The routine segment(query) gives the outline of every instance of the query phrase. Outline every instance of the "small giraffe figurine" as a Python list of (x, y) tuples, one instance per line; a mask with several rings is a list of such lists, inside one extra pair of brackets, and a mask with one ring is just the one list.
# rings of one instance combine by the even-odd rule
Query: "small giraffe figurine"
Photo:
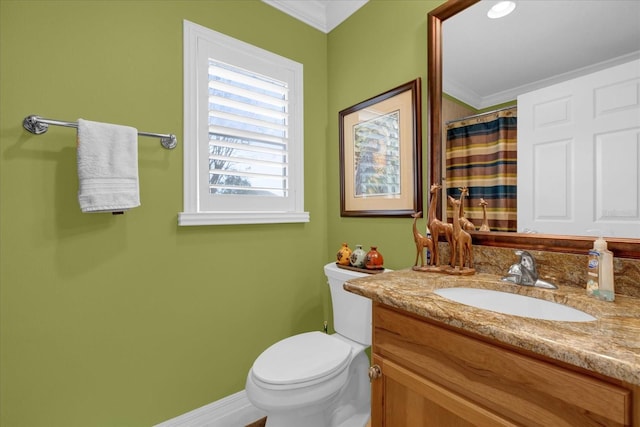
[[(431, 198), (427, 221), (432, 238), (433, 245), (432, 256), (432, 264), (438, 266), (440, 265), (438, 242), (439, 242), (439, 236), (444, 235), (450, 246), (452, 245), (452, 238), (453, 228), (451, 223), (443, 222), (437, 218), (436, 213), (438, 194), (442, 187), (440, 184), (432, 184), (430, 190)], [(453, 255), (450, 262), (453, 267)]]
[[(458, 189), (461, 191), (460, 200), (460, 214), (459, 219), (461, 227), (465, 230), (470, 231), (475, 231), (475, 226), (470, 220), (466, 218), (464, 210), (464, 199), (468, 196), (469, 192), (468, 191), (468, 187), (465, 186)], [(455, 219), (455, 213), (454, 216)]]
[[(414, 241), (416, 245), (416, 258), (414, 262), (414, 267), (417, 267), (418, 257), (420, 257), (421, 263), (421, 267), (424, 267), (424, 249), (427, 248), (433, 253), (433, 248), (434, 244), (431, 238), (426, 237), (420, 234), (416, 226), (417, 218), (421, 217), (422, 211), (410, 215), (414, 218), (413, 225), (413, 231)], [(434, 256), (432, 256), (430, 261), (430, 265), (434, 265)]]
[(482, 199), (481, 197), (479, 205), (482, 209), (483, 213), (483, 221), (481, 227), (480, 225), (479, 231), (488, 232), (490, 231), (490, 226), (489, 228), (486, 210), (486, 208), (488, 204), (483, 197)]
[(462, 229), (459, 221), (461, 208), (460, 200), (457, 200), (449, 196), (449, 202), (454, 209), (453, 228), (453, 242), (451, 253), (452, 260), (454, 260), (453, 267), (460, 265), (459, 266), (461, 271), (468, 263), (469, 268), (473, 268), (472, 242), (470, 234)]

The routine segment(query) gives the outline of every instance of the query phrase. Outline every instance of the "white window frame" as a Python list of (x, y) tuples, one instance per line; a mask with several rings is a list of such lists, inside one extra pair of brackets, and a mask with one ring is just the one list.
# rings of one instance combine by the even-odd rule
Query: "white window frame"
[[(196, 24), (184, 19), (183, 37), (184, 49), (184, 175), (183, 212), (178, 214), (178, 224), (182, 226), (201, 225), (282, 223), (309, 222), (309, 213), (304, 211), (303, 104), (303, 65), (296, 62)], [(208, 189), (208, 170), (203, 170), (203, 157), (208, 151), (208, 89), (207, 67), (212, 51), (216, 52), (213, 59), (222, 60), (218, 54), (232, 65), (240, 66), (263, 75), (269, 75), (274, 70), (287, 75), (290, 84), (289, 137), (290, 142), (288, 175), (289, 179), (289, 188), (288, 197), (293, 198), (290, 211), (274, 210), (270, 205), (268, 197), (254, 197), (249, 208), (236, 209), (221, 205), (219, 210), (202, 210), (200, 198), (204, 188)]]

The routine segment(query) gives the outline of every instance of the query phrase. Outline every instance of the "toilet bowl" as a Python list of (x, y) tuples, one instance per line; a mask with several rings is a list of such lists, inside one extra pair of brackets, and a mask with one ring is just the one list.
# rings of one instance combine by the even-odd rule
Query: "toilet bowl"
[(363, 276), (366, 274), (338, 268), (333, 262), (324, 267), (331, 293), (336, 334), (329, 335), (318, 331), (299, 334), (282, 340), (267, 348), (255, 361), (247, 377), (246, 386), (247, 397), (253, 405), (268, 414), (266, 427), (364, 427), (369, 420), (370, 408), (370, 387), (368, 377), (369, 360), (364, 350), (371, 345), (371, 300), (345, 291), (342, 286), (346, 280)]

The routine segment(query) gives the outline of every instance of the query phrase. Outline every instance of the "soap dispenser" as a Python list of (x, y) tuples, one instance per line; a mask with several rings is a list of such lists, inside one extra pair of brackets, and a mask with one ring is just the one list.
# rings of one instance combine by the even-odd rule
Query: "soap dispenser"
[(598, 285), (598, 290), (593, 294), (600, 299), (606, 301), (614, 301), (615, 297), (613, 267), (613, 253), (608, 248), (606, 240), (602, 237), (599, 237), (594, 243), (593, 249), (590, 252), (590, 260), (589, 265), (591, 268), (591, 258), (593, 255), (597, 255), (598, 276), (597, 275)]

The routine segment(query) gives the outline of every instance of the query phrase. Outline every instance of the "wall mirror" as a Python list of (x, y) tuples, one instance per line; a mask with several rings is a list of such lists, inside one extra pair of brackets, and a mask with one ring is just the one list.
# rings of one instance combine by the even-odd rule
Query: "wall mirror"
[[(442, 182), (444, 173), (442, 165), (443, 153), (442, 144), (443, 124), (442, 107), (443, 81), (443, 23), (475, 4), (479, 0), (450, 0), (428, 14), (428, 104), (430, 168), (429, 175), (430, 180), (429, 185)], [(472, 232), (474, 243), (481, 245), (556, 251), (584, 254), (592, 246), (593, 236), (579, 236), (540, 234), (529, 234), (498, 232), (477, 232)], [(609, 237), (610, 247), (614, 252), (616, 256), (630, 258), (640, 259), (640, 239), (626, 237)], [(441, 193), (439, 200), (440, 204), (443, 198)], [(638, 226), (637, 223), (629, 226)], [(554, 35), (551, 40), (558, 36)]]

